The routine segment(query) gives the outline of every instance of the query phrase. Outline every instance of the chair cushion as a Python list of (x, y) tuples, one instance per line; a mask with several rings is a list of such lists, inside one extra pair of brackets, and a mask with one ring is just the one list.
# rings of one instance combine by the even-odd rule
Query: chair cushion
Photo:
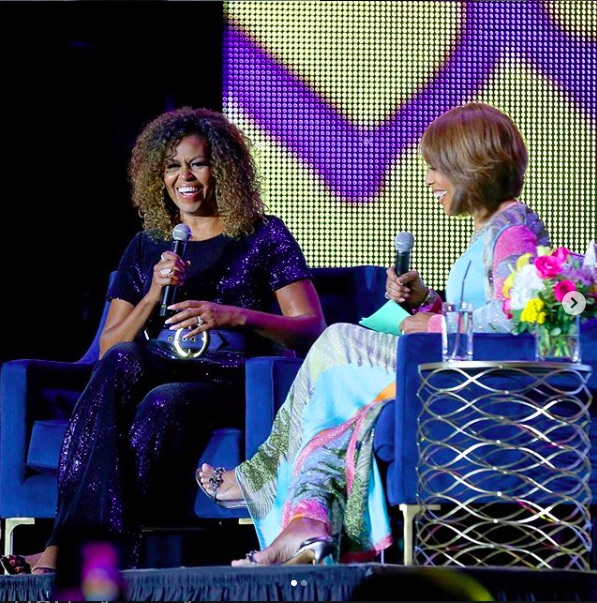
[(67, 425), (67, 420), (42, 420), (34, 422), (31, 437), (27, 458), (27, 467), (35, 471), (42, 473), (55, 473), (57, 469), (61, 445), (64, 437)]

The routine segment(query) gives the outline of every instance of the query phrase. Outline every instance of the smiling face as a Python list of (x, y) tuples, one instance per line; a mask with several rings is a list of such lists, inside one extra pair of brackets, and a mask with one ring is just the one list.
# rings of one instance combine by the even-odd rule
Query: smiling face
[(429, 167), (426, 181), (440, 200), (445, 212), (450, 216), (472, 215), (478, 225), (500, 209), (502, 204), (515, 199), (521, 191), (527, 162), (526, 147), (521, 135), (511, 118), (494, 107), (483, 103), (471, 102), (450, 109), (431, 122), (423, 134), (420, 145), (421, 156)]
[(209, 157), (208, 146), (205, 138), (193, 135), (182, 138), (167, 161), (164, 170), (164, 183), (169, 196), (179, 209), (182, 215), (186, 213), (197, 216), (210, 216), (217, 215), (217, 206), (215, 198), (215, 184), (213, 180)]
[(452, 207), (454, 196), (454, 185), (448, 177), (438, 170), (429, 167), (427, 170), (426, 179), (426, 183), (432, 190), (435, 197), (441, 205), (445, 213), (450, 216), (456, 213), (452, 211)]

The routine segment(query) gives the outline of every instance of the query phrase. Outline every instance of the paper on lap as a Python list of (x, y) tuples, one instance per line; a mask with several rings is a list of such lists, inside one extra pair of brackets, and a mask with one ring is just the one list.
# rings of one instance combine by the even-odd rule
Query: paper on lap
[(390, 300), (377, 311), (368, 317), (362, 318), (359, 322), (360, 325), (379, 332), (401, 336), (400, 326), (401, 322), (410, 314), (397, 303), (392, 300)]

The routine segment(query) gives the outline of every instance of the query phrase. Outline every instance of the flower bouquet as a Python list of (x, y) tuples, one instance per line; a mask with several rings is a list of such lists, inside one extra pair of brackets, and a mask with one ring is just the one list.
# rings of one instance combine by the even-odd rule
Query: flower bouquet
[(576, 254), (564, 247), (555, 248), (538, 247), (536, 257), (529, 253), (518, 258), (516, 267), (505, 281), (503, 291), (504, 297), (503, 310), (512, 321), (514, 334), (527, 331), (535, 334), (537, 358), (545, 360), (569, 360), (575, 362), (580, 361), (579, 327), (581, 319), (585, 320), (597, 316), (597, 261), (595, 257), (595, 243), (592, 243), (585, 256)]

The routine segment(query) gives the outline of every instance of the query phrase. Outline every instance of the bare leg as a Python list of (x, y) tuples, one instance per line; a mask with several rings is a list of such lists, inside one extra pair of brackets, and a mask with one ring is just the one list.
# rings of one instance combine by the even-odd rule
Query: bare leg
[[(305, 540), (316, 537), (326, 537), (330, 536), (330, 531), (328, 525), (324, 522), (304, 517), (299, 517), (292, 520), (289, 524), (276, 538), (269, 547), (254, 553), (253, 558), (258, 564), (273, 565), (279, 564), (285, 562), (295, 554)], [(250, 559), (246, 558), (232, 561), (232, 566), (240, 566), (253, 564)]]
[[(216, 500), (221, 501), (243, 500), (242, 493), (235, 476), (234, 470), (227, 470), (222, 475), (222, 483), (216, 489)], [(209, 479), (214, 477), (215, 468), (205, 462), (196, 473), (197, 480), (207, 492), (211, 492), (213, 487)]]

